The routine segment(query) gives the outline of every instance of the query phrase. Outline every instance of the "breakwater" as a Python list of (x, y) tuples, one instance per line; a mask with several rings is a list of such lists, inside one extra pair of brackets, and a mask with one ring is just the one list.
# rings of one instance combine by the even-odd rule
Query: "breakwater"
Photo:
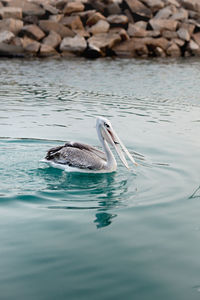
[(112, 0), (84, 0), (80, 1), (60, 0), (2, 0), (0, 3), (0, 56), (11, 57), (41, 57), (60, 56), (64, 57), (73, 56), (84, 56), (90, 58), (94, 58), (107, 56), (130, 57), (179, 57), (200, 56), (200, 0), (120, 0), (116, 1)]

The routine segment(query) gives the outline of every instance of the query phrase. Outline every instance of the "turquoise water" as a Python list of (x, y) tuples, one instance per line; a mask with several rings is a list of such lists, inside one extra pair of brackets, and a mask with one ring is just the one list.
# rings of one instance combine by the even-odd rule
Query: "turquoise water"
[[(200, 62), (196, 60), (152, 60), (104, 60), (88, 61), (80, 59), (68, 60), (0, 60), (0, 266), (0, 300), (22, 299), (51, 299), (96, 299), (148, 299), (200, 299), (200, 158)], [(103, 115), (112, 122), (113, 127), (128, 149), (135, 157), (139, 165), (128, 171), (119, 161), (117, 172), (110, 174), (69, 174), (57, 169), (50, 168), (39, 162), (49, 148), (62, 144), (67, 140), (79, 141), (100, 146), (95, 129), (95, 119), (96, 115)]]

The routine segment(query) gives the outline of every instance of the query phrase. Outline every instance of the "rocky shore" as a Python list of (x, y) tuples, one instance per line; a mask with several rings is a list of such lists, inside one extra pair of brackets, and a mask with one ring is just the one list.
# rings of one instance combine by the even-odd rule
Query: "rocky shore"
[(63, 0), (0, 0), (0, 57), (41, 57), (60, 56), (64, 57), (73, 56), (82, 56), (90, 58), (94, 58), (107, 56), (128, 57), (179, 57), (200, 56), (200, 0), (81, 0), (77, 1)]

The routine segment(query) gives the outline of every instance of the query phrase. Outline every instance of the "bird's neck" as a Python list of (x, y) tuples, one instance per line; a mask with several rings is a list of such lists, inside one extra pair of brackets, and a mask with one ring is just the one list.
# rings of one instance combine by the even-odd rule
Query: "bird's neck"
[(108, 144), (102, 136), (103, 135), (99, 134), (99, 138), (103, 148), (106, 155), (107, 162), (106, 163), (106, 169), (112, 170), (116, 170), (117, 164), (116, 160), (113, 154), (108, 145)]

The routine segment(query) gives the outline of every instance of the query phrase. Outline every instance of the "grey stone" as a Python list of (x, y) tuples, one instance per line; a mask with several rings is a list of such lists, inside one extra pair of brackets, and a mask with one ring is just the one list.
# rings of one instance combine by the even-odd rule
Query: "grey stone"
[(76, 37), (67, 37), (63, 39), (60, 45), (60, 50), (63, 51), (68, 51), (74, 53), (83, 53), (87, 46), (87, 44), (84, 38), (78, 35), (74, 36)]
[(12, 32), (8, 31), (1, 31), (0, 34), (0, 43), (9, 43), (15, 36)]

